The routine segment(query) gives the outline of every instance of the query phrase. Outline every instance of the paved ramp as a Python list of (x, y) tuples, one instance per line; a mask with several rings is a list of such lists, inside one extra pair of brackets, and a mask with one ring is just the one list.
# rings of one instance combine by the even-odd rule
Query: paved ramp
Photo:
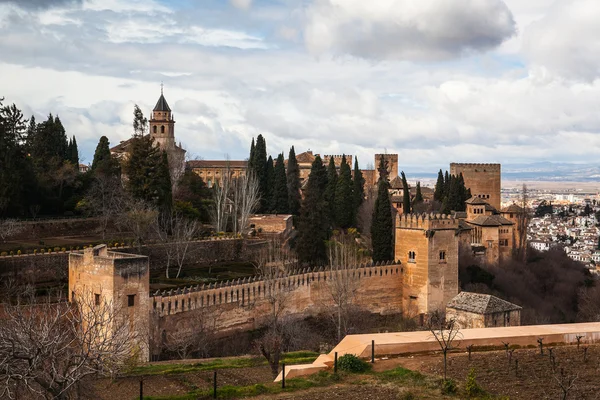
[[(401, 332), (374, 334), (348, 335), (328, 354), (321, 355), (311, 364), (298, 365), (286, 367), (286, 379), (301, 376), (309, 375), (332, 367), (336, 351), (340, 357), (346, 354), (353, 354), (363, 358), (371, 358), (372, 342), (375, 341), (375, 356), (377, 357), (436, 351), (440, 349), (439, 345), (429, 330), (417, 332)], [(537, 338), (544, 338), (544, 344), (569, 344), (576, 343), (576, 336), (583, 336), (582, 343), (593, 343), (600, 342), (600, 323), (581, 323), (573, 324), (535, 325), (511, 327), (465, 329), (460, 331), (455, 344), (460, 348), (465, 349), (469, 344), (478, 347), (499, 347), (503, 346), (502, 342), (507, 342), (511, 345), (528, 346), (538, 346)], [(275, 381), (280, 381), (282, 377), (281, 372)]]

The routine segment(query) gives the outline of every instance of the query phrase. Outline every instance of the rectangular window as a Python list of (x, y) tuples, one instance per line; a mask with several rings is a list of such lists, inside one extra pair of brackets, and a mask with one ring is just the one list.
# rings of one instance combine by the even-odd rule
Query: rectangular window
[(135, 294), (131, 294), (133, 295), (127, 295), (128, 305), (128, 307), (133, 307), (135, 304)]
[(440, 250), (439, 255), (440, 262), (445, 262), (446, 260), (446, 251), (441, 251)]
[(100, 294), (94, 294), (94, 304), (97, 306), (101, 305), (100, 304)]

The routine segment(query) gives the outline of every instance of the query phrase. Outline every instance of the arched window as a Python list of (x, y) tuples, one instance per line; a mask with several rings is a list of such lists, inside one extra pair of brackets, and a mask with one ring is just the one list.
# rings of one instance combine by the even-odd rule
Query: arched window
[(153, 132), (156, 133), (157, 133), (157, 128), (156, 124), (153, 128)]
[(163, 124), (161, 127), (161, 133), (165, 133), (165, 128)]

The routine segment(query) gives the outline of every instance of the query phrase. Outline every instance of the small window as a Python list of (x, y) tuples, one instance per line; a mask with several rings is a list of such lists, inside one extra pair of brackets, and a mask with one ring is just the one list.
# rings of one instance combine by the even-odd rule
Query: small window
[(415, 262), (416, 258), (416, 253), (413, 251), (409, 251), (408, 254), (408, 261), (411, 262)]
[(128, 305), (128, 307), (132, 307), (135, 306), (135, 294), (131, 294), (133, 295), (127, 295)]
[(161, 127), (161, 133), (165, 133), (165, 128), (163, 124)]
[(101, 305), (100, 304), (100, 294), (94, 294), (94, 304), (97, 306)]
[(157, 128), (156, 124), (153, 128), (153, 132), (156, 133), (157, 133)]
[(440, 262), (445, 262), (446, 260), (446, 251), (441, 251), (440, 250), (439, 255)]

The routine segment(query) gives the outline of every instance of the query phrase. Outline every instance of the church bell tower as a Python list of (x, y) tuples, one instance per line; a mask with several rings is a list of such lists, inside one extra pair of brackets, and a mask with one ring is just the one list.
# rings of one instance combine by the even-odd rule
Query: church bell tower
[(150, 134), (154, 141), (161, 149), (165, 150), (173, 148), (175, 145), (174, 132), (174, 125), (175, 123), (172, 112), (163, 94), (163, 88), (161, 83), (161, 95), (152, 112), (152, 117), (150, 121)]

